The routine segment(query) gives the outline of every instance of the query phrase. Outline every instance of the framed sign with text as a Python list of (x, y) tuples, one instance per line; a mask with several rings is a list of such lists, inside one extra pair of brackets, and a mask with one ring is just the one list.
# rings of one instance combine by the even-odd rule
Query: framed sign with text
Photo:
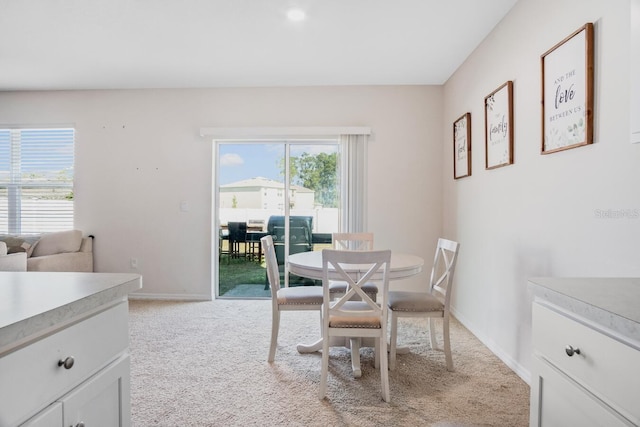
[(513, 81), (508, 81), (485, 98), (485, 159), (486, 169), (492, 169), (512, 164), (513, 162)]
[(547, 154), (593, 143), (594, 41), (593, 23), (587, 23), (541, 56), (542, 74), (542, 154)]
[(462, 116), (453, 123), (454, 162), (454, 179), (465, 177), (471, 175), (471, 114), (468, 112)]
[(631, 0), (630, 5), (630, 23), (631, 27), (630, 48), (630, 74), (631, 78), (630, 85), (630, 104), (631, 112), (630, 116), (631, 130), (631, 143), (640, 143), (640, 0)]

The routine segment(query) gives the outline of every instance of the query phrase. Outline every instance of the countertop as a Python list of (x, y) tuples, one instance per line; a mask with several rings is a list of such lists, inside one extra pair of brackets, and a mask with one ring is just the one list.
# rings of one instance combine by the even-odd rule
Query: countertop
[(126, 299), (128, 294), (142, 287), (142, 277), (136, 274), (105, 273), (22, 272), (0, 272), (0, 355), (7, 351), (62, 324), (67, 323), (112, 302)]
[(561, 307), (589, 320), (597, 323), (611, 331), (613, 335), (629, 338), (636, 342), (640, 350), (640, 278), (573, 278), (539, 277), (529, 279), (529, 283), (536, 297)]

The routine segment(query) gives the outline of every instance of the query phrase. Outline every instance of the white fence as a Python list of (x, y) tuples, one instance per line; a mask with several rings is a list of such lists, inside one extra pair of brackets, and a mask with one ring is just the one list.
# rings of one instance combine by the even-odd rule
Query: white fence
[[(320, 208), (316, 209), (292, 209), (289, 216), (313, 216), (313, 232), (320, 233), (331, 233), (339, 230), (339, 209), (335, 208)], [(246, 222), (249, 224), (259, 222), (263, 223), (266, 229), (269, 217), (273, 215), (283, 216), (283, 212), (279, 210), (249, 209), (222, 208), (219, 211), (219, 219), (221, 225), (225, 225), (229, 222)]]
[[(23, 199), (20, 206), (21, 220), (20, 234), (29, 234), (67, 230), (73, 228), (74, 224), (73, 211), (74, 213), (73, 200), (37, 199)], [(0, 234), (5, 234), (9, 233), (8, 201), (6, 198), (0, 198)]]

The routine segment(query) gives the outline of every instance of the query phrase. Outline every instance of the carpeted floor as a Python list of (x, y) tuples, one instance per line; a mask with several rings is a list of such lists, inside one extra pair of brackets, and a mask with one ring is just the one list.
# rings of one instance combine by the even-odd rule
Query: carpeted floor
[(363, 377), (355, 379), (351, 375), (349, 350), (340, 348), (332, 348), (327, 396), (324, 401), (317, 398), (320, 376), (321, 353), (300, 355), (295, 349), (297, 342), (311, 342), (320, 335), (319, 314), (315, 312), (286, 312), (282, 315), (279, 341), (275, 363), (267, 363), (271, 316), (270, 300), (217, 300), (208, 302), (130, 301), (132, 423), (134, 427), (169, 426), (491, 426), (528, 426), (529, 387), (485, 347), (467, 330), (454, 320), (451, 329), (451, 334), (455, 372), (446, 371), (443, 352), (429, 349), (426, 320), (400, 319), (400, 343), (410, 347), (411, 353), (398, 356), (398, 367), (390, 373), (391, 403), (381, 400), (379, 372), (373, 368), (373, 353), (371, 349), (361, 349)]

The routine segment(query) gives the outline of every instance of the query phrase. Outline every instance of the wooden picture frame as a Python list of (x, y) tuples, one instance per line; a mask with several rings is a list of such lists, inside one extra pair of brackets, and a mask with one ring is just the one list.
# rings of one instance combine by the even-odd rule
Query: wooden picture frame
[(471, 176), (471, 113), (467, 112), (459, 118), (453, 123), (453, 141), (454, 179), (458, 179), (467, 176)]
[(542, 139), (541, 154), (553, 153), (593, 143), (594, 70), (594, 32), (592, 23), (587, 23), (541, 56), (542, 76)]
[(513, 164), (513, 152), (514, 148), (513, 137), (513, 81), (507, 81), (485, 98), (485, 161), (486, 169), (493, 169)]
[(640, 0), (631, 0), (630, 3), (630, 73), (631, 78), (630, 87), (630, 133), (631, 143), (640, 143)]

